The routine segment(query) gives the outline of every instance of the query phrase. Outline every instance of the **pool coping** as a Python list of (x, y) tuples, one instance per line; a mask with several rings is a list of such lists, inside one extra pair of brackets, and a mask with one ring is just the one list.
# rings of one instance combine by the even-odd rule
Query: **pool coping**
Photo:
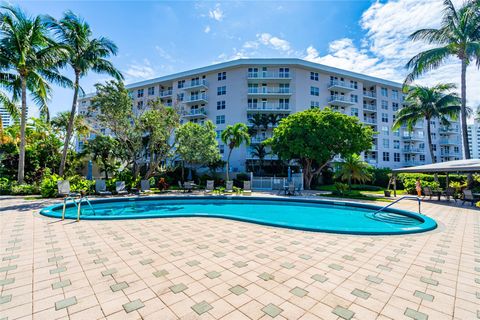
[[(423, 222), (414, 229), (394, 231), (382, 231), (373, 233), (369, 231), (336, 230), (317, 228), (311, 228), (307, 226), (288, 226), (264, 220), (250, 219), (223, 215), (209, 214), (173, 214), (163, 217), (148, 215), (139, 215), (131, 216), (124, 215), (104, 217), (96, 216), (85, 216), (80, 218), (83, 220), (118, 220), (141, 219), (170, 218), (201, 217), (226, 219), (282, 228), (307, 231), (312, 232), (321, 232), (339, 234), (364, 235), (378, 236), (385, 235), (400, 235), (422, 233), (436, 229), (438, 225), (436, 221), (424, 215), (405, 210), (393, 208), (388, 208), (383, 211), (404, 215)], [(233, 196), (223, 195), (215, 196), (190, 195), (188, 196), (145, 196), (115, 197), (92, 199), (89, 202), (96, 203), (123, 202), (128, 201), (182, 200), (206, 200), (210, 199), (221, 200), (240, 200), (249, 201), (253, 200), (319, 204), (324, 204), (336, 206), (349, 206), (358, 208), (377, 209), (383, 208), (381, 206), (367, 203), (321, 199), (290, 198), (286, 197)], [(49, 206), (40, 210), (41, 215), (52, 218), (61, 218), (61, 211), (59, 215), (53, 211), (63, 207), (63, 203)], [(67, 203), (67, 208), (73, 207), (74, 203)], [(69, 220), (73, 218), (64, 217)]]

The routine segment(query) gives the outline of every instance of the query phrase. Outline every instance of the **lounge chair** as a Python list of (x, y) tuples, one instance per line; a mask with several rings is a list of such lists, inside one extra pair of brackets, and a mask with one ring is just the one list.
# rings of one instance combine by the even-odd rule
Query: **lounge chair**
[(462, 207), (465, 203), (466, 202), (470, 202), (473, 207), (478, 200), (478, 198), (477, 198), (473, 195), (472, 190), (466, 189), (463, 192), (463, 198)]
[(431, 200), (433, 195), (433, 193), (429, 187), (423, 187), (424, 198), (428, 196), (429, 198), (429, 200)]
[(225, 190), (226, 193), (233, 193), (233, 181), (229, 180), (231, 181), (226, 181), (226, 185)]
[(181, 181), (179, 179), (178, 181), (178, 185), (180, 190), (184, 190), (184, 188)]
[(296, 191), (294, 182), (290, 182), (288, 185), (287, 194), (293, 196), (296, 194)]
[(127, 189), (126, 191), (126, 186), (124, 181), (116, 181), (116, 193), (119, 195), (129, 194), (128, 193)]
[(70, 187), (70, 182), (67, 180), (58, 180), (57, 183), (58, 195), (62, 197), (76, 197), (80, 196), (80, 194), (75, 192), (71, 192)]
[(243, 194), (246, 195), (250, 195), (252, 194), (251, 185), (251, 181), (243, 181)]
[(184, 192), (192, 192), (193, 188), (193, 185), (191, 181), (185, 181), (184, 184)]
[(447, 187), (449, 188), (446, 188), (442, 194), (442, 195), (446, 197), (447, 200), (450, 200), (450, 197), (453, 198), (456, 204), (455, 191), (455, 189), (451, 187)]
[(140, 184), (141, 190), (140, 192), (143, 193), (151, 193), (152, 191), (150, 189), (150, 181), (148, 180), (141, 180)]
[(103, 196), (106, 195), (112, 195), (112, 193), (106, 189), (106, 184), (105, 180), (96, 180), (95, 183), (95, 189), (96, 193)]
[(206, 183), (205, 194), (212, 194), (214, 190), (214, 180), (207, 180)]

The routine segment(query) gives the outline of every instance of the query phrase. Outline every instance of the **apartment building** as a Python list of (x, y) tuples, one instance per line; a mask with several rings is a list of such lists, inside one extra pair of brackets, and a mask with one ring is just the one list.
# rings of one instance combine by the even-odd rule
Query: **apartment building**
[(13, 124), (13, 120), (9, 113), (5, 108), (4, 106), (0, 105), (0, 116), (2, 121), (2, 125), (4, 128), (8, 127)]
[(468, 140), (471, 157), (476, 159), (480, 158), (480, 119), (475, 119), (473, 124), (468, 125), (467, 129), (468, 131)]
[[(395, 131), (391, 129), (398, 109), (402, 106), (403, 98), (401, 84), (382, 79), (298, 59), (241, 59), (217, 64), (127, 85), (134, 100), (134, 108), (141, 109), (146, 107), (149, 99), (160, 98), (165, 105), (176, 106), (181, 113), (183, 122), (189, 121), (201, 123), (209, 119), (216, 125), (221, 153), (226, 156), (227, 148), (220, 140), (221, 133), (227, 125), (242, 122), (252, 127), (255, 114), (267, 114), (273, 121), (253, 135), (251, 147), (243, 146), (232, 153), (231, 166), (233, 172), (245, 172), (247, 162), (258, 160), (252, 154), (252, 147), (271, 136), (273, 130), (278, 124), (278, 120), (292, 113), (311, 108), (328, 106), (339, 112), (357, 117), (376, 132), (372, 149), (362, 155), (367, 162), (377, 167), (388, 167), (392, 168), (430, 163), (431, 159), (426, 144), (426, 123), (419, 122), (411, 133), (405, 128)], [(461, 157), (460, 151), (459, 126), (455, 121), (447, 128), (440, 126), (439, 120), (432, 120), (432, 136), (437, 161), (455, 160)], [(86, 115), (92, 94), (79, 99), (79, 112)], [(275, 160), (276, 156), (268, 155), (266, 161)]]

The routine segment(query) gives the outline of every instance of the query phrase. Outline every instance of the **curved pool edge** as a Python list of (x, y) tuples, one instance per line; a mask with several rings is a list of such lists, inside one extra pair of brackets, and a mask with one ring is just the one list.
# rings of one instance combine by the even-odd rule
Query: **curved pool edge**
[[(302, 226), (288, 226), (270, 221), (251, 218), (242, 218), (228, 215), (216, 214), (171, 214), (167, 216), (143, 215), (123, 215), (103, 217), (101, 216), (87, 216), (81, 217), (81, 220), (100, 220), (98, 221), (113, 220), (145, 219), (168, 218), (177, 218), (200, 217), (226, 219), (280, 228), (313, 232), (319, 232), (339, 234), (362, 235), (368, 235), (372, 236), (381, 235), (400, 235), (422, 233), (434, 230), (438, 226), (435, 220), (427, 216), (402, 209), (388, 208), (386, 212), (398, 213), (421, 221), (421, 224), (413, 228), (407, 229), (387, 231), (381, 231), (373, 233), (369, 231), (330, 229), (316, 227)], [(383, 207), (375, 204), (347, 201), (343, 201), (324, 199), (313, 199), (278, 197), (240, 196), (147, 196), (143, 197), (139, 196), (131, 197), (119, 197), (92, 199), (89, 201), (93, 204), (98, 203), (120, 202), (131, 201), (179, 200), (213, 199), (218, 200), (243, 200), (247, 201), (252, 200), (303, 203), (324, 204), (336, 206), (347, 206), (377, 210)], [(39, 213), (44, 216), (52, 218), (61, 218), (61, 213), (55, 213), (54, 210), (63, 207), (63, 202), (41, 209)], [(66, 207), (72, 207), (73, 203), (69, 203)]]

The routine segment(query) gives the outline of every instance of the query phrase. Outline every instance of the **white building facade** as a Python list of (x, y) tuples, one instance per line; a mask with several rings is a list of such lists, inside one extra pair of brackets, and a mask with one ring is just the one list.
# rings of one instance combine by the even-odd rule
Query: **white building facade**
[[(127, 85), (134, 100), (134, 108), (142, 109), (146, 107), (149, 99), (160, 98), (165, 105), (176, 106), (182, 114), (182, 122), (190, 121), (201, 123), (209, 119), (215, 124), (221, 153), (226, 157), (227, 147), (220, 141), (220, 135), (227, 125), (242, 122), (249, 126), (253, 126), (250, 120), (256, 114), (278, 115), (272, 117), (279, 119), (293, 113), (315, 107), (329, 107), (342, 113), (358, 117), (362, 122), (372, 127), (376, 133), (372, 149), (362, 155), (367, 162), (377, 167), (386, 167), (393, 168), (431, 163), (426, 140), (426, 123), (418, 123), (412, 133), (403, 128), (396, 131), (391, 130), (396, 113), (403, 103), (401, 84), (394, 82), (298, 59), (240, 59)], [(440, 126), (439, 120), (432, 120), (432, 137), (437, 161), (457, 160), (461, 158), (461, 144), (458, 122), (453, 122), (448, 128)], [(258, 160), (252, 155), (252, 147), (271, 136), (274, 127), (278, 125), (278, 121), (272, 121), (266, 130), (262, 130), (252, 137), (251, 147), (243, 146), (233, 151), (231, 162), (232, 172), (246, 172), (246, 162)], [(87, 114), (91, 94), (79, 99), (79, 114)], [(269, 155), (266, 160), (275, 160), (277, 156)]]
[(480, 158), (480, 121), (479, 119), (475, 119), (473, 124), (468, 125), (467, 129), (468, 131), (468, 140), (471, 157), (476, 159)]

